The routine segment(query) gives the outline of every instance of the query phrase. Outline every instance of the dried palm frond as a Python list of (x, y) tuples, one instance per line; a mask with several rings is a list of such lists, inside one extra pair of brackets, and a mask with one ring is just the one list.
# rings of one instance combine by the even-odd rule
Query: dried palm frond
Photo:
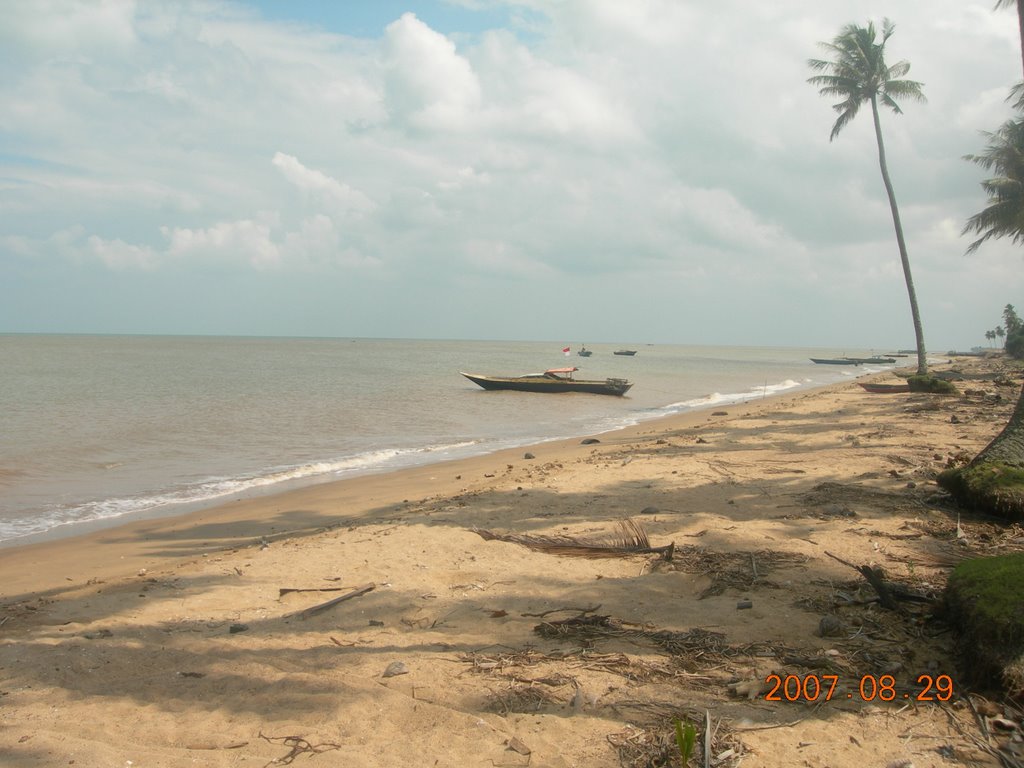
[(674, 542), (666, 546), (652, 548), (646, 533), (640, 525), (630, 518), (617, 523), (617, 532), (594, 537), (576, 537), (565, 535), (503, 534), (473, 527), (472, 530), (486, 540), (495, 540), (519, 544), (531, 549), (557, 555), (597, 558), (617, 557), (647, 554), (661, 554), (665, 560), (671, 560), (674, 552)]

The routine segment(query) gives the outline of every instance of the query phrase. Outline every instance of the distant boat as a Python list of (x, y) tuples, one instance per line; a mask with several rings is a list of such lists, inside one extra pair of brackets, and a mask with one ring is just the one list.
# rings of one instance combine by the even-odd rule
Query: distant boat
[(910, 384), (890, 384), (868, 383), (860, 383), (861, 387), (870, 393), (882, 394), (901, 393), (910, 392)]
[(613, 354), (623, 356), (633, 356), (637, 354), (636, 350), (629, 350), (624, 349), (620, 350), (616, 350)]
[(845, 358), (826, 359), (814, 358), (810, 358), (811, 361), (816, 364), (839, 365), (860, 365), (860, 363), (853, 359)]
[(592, 355), (592, 351), (585, 348), (585, 346), (581, 346), (581, 347), (577, 354), (582, 357), (589, 357)]
[(548, 369), (543, 373), (529, 374), (511, 377), (501, 376), (493, 376), (460, 372), (466, 378), (487, 390), (510, 390), (539, 393), (554, 393), (577, 392), (622, 396), (632, 387), (632, 383), (625, 379), (617, 378), (609, 378), (602, 380), (586, 380), (573, 378), (572, 374), (580, 369), (574, 367)]

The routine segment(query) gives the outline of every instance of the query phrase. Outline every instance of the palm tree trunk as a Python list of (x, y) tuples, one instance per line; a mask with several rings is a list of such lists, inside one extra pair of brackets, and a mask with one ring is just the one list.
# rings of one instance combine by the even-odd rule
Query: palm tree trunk
[(1016, 5), (1018, 16), (1019, 33), (1021, 44), (1022, 67), (1024, 65), (1024, 0), (1017, 0)]
[(872, 96), (871, 105), (878, 150), (881, 173), (888, 197), (911, 308), (913, 323), (916, 337), (918, 364), (917, 375), (927, 375), (928, 371), (923, 330), (904, 237), (894, 190), (888, 173), (876, 99)]

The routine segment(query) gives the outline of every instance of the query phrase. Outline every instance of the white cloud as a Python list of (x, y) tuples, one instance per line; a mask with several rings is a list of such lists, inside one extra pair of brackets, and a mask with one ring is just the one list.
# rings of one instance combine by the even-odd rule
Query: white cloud
[(169, 241), (167, 256), (178, 260), (186, 258), (202, 260), (229, 261), (239, 260), (258, 269), (263, 269), (279, 265), (281, 259), (279, 249), (272, 239), (270, 225), (264, 222), (246, 219), (230, 222), (221, 222), (205, 229), (175, 228), (162, 228)]
[[(670, 0), (464, 0), (462, 8), (482, 7), (486, 26), (454, 28), (427, 3), (360, 39), (343, 28), (267, 21), (240, 0), (149, 3), (42, 1), (10, 5), (0, 32), (7, 67), (0, 83), (0, 129), (6, 141), (0, 164), (0, 265), (11, 291), (48, 284), (34, 269), (62, 265), (99, 274), (118, 269), (119, 283), (160, 273), (266, 281), (283, 305), (302, 307), (331, 277), (355, 295), (387, 295), (396, 305), (389, 333), (432, 335), (432, 318), (402, 311), (422, 304), (424, 290), (454, 324), (469, 280), (478, 304), (509, 302), (512, 283), (521, 302), (550, 295), (550, 283), (586, 285), (586, 299), (566, 320), (586, 326), (605, 322), (602, 306), (621, 306), (625, 336), (648, 337), (646, 311), (657, 296), (680, 318), (657, 331), (680, 341), (704, 341), (687, 313), (704, 306), (701, 325), (724, 341), (747, 343), (754, 331), (779, 344), (887, 329), (873, 313), (855, 328), (811, 318), (798, 339), (793, 321), (776, 322), (777, 306), (804, 307), (819, 294), (856, 305), (856, 292), (901, 303), (902, 281), (868, 113), (830, 144), (831, 104), (807, 84), (806, 58), (821, 54), (816, 45), (868, 11), (843, 2), (681, 3)], [(884, 10), (897, 24), (890, 59), (909, 59), (930, 101), (882, 118), (890, 162), (923, 308), (958, 306), (957, 311), (930, 311), (938, 335), (966, 334), (989, 302), (1001, 307), (1024, 289), (1018, 250), (995, 241), (967, 260), (960, 225), (984, 204), (979, 170), (959, 158), (984, 146), (978, 130), (994, 130), (1009, 114), (1004, 93), (1021, 75), (1013, 13), (962, 0), (892, 0)], [(549, 322), (511, 329), (466, 315), (465, 334), (524, 337), (549, 333)], [(742, 291), (745, 313), (765, 319), (752, 329), (727, 309), (735, 292)], [(253, 316), (254, 332), (274, 332), (265, 316)], [(323, 21), (345, 24), (346, 13)]]
[(454, 43), (430, 28), (411, 13), (405, 13), (396, 21), (387, 26), (385, 39), (387, 102), (394, 118), (420, 129), (436, 131), (461, 131), (471, 127), (480, 104), (481, 94), (480, 84), (469, 62), (457, 53)]
[(294, 157), (278, 152), (274, 156), (272, 162), (290, 182), (300, 189), (309, 192), (323, 204), (342, 215), (349, 214), (361, 216), (373, 210), (375, 205), (365, 194), (319, 171), (307, 168)]

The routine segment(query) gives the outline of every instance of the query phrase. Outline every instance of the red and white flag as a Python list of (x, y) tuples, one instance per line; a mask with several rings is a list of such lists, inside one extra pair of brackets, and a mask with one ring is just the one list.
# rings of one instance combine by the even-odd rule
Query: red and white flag
[(562, 350), (562, 352), (567, 356), (569, 356), (570, 352), (570, 347), (567, 347)]

